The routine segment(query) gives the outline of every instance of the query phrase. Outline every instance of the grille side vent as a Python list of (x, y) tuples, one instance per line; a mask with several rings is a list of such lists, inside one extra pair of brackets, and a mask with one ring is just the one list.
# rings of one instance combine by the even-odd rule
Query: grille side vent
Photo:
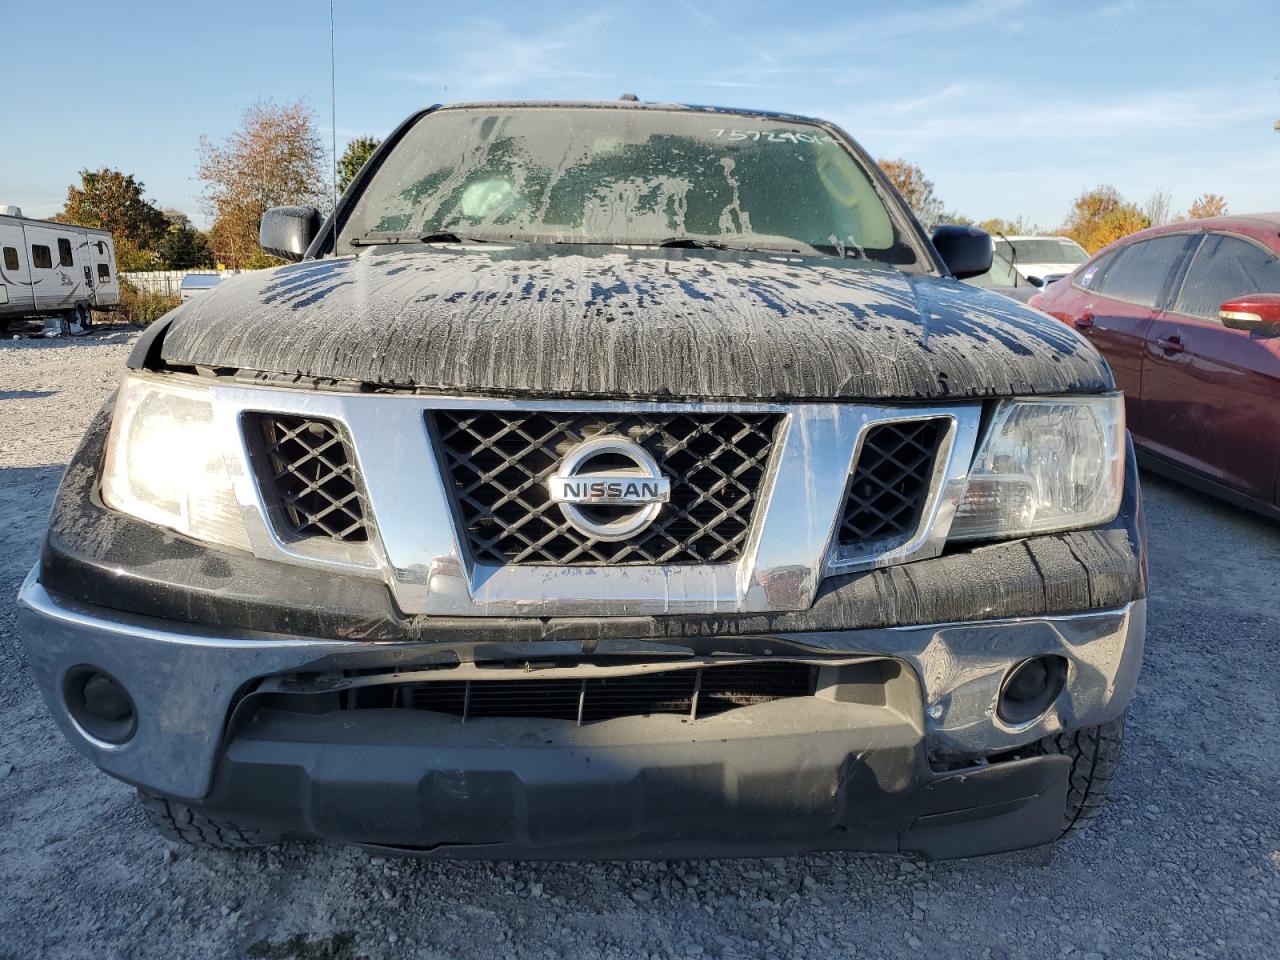
[[(738, 560), (751, 528), (781, 415), (772, 413), (674, 413), (634, 414), (477, 410), (428, 413), (443, 474), (472, 557), (479, 562), (501, 564), (562, 565), (727, 563)], [(651, 526), (624, 541), (597, 540), (570, 525), (548, 492), (547, 481), (570, 448), (600, 434), (617, 434), (631, 439), (652, 455), (671, 484), (671, 498)]]
[(278, 516), (295, 536), (321, 538), (340, 543), (367, 542), (369, 535), (361, 483), (349, 448), (337, 424), (329, 420), (279, 414), (252, 414), (247, 416), (251, 436), (260, 444), (259, 480), (270, 503), (273, 499), (279, 506)]
[(879, 424), (868, 429), (851, 478), (840, 525), (839, 542), (842, 547), (865, 547), (872, 544), (888, 549), (895, 541), (906, 542), (918, 528), (929, 493), (939, 448), (947, 432), (949, 422), (945, 417)]

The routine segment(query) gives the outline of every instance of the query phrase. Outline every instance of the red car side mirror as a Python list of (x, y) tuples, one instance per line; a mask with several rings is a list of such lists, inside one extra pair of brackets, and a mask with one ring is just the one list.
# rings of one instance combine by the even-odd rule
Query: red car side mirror
[(1221, 304), (1219, 311), (1219, 319), (1228, 328), (1258, 333), (1265, 336), (1280, 335), (1280, 293), (1260, 293), (1236, 297)]

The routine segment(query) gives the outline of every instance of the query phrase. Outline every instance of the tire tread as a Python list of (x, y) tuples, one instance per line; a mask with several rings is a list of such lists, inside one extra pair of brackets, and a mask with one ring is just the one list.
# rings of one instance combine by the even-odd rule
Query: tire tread
[(1106, 804), (1107, 792), (1119, 766), (1124, 730), (1124, 716), (1104, 724), (1046, 737), (1036, 743), (1033, 752), (1038, 755), (1064, 755), (1071, 758), (1072, 764), (1069, 776), (1063, 828), (1060, 837), (1066, 837), (1082, 831), (1095, 819)]
[(138, 791), (139, 801), (148, 820), (157, 831), (168, 839), (199, 848), (225, 850), (241, 850), (268, 846), (278, 841), (276, 837), (210, 817), (179, 801), (140, 791)]

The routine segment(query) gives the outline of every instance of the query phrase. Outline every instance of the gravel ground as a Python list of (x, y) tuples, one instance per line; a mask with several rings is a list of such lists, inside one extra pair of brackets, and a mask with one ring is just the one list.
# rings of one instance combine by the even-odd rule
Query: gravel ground
[[(778, 860), (594, 864), (490, 864), (383, 860), (355, 850), (313, 845), (240, 856), (173, 848), (148, 830), (127, 786), (104, 776), (68, 747), (53, 726), (25, 668), (10, 601), (0, 599), (0, 958), (229, 957), (312, 958), (498, 956), (539, 957), (934, 957), (994, 958), (1271, 957), (1280, 952), (1279, 687), (1262, 665), (1274, 651), (1280, 616), (1280, 528), (1150, 477), (1146, 482), (1153, 587), (1144, 676), (1131, 712), (1126, 754), (1110, 808), (1092, 829), (1055, 849), (931, 865), (896, 857), (837, 854)], [(56, 481), (83, 427), (118, 377), (132, 334), (107, 331), (80, 340), (0, 343), (0, 597), (11, 598), (35, 558)]]

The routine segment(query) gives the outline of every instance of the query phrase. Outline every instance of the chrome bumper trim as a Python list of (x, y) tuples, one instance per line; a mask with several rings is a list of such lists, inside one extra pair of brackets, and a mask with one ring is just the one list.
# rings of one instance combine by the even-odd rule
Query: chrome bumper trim
[[(92, 607), (48, 593), (38, 581), (38, 566), (28, 576), (19, 594), (19, 623), (32, 672), (58, 725), (77, 749), (114, 776), (176, 796), (198, 799), (208, 792), (230, 705), (247, 683), (274, 674), (299, 671), (332, 671), (413, 663), (419, 655), (436, 655), (453, 647), (467, 660), (474, 644), (354, 642), (290, 637), (234, 635)], [(1113, 609), (1079, 614), (966, 623), (781, 635), (791, 650), (807, 648), (815, 655), (879, 655), (907, 662), (922, 683), (927, 745), (935, 756), (979, 757), (1011, 749), (1058, 731), (1102, 723), (1119, 715), (1134, 689), (1141, 661), (1145, 623), (1145, 600)], [(137, 734), (117, 747), (87, 739), (67, 713), (62, 698), (63, 678), (71, 667), (85, 663), (108, 671), (127, 687), (139, 709)], [(1066, 688), (1051, 712), (1029, 724), (1011, 728), (996, 717), (995, 702), (1000, 683), (1014, 664), (1038, 654), (1060, 654), (1070, 663)], [(537, 643), (537, 656), (584, 654), (582, 642), (550, 641)], [(637, 650), (687, 652), (680, 642), (637, 641)], [(722, 645), (729, 650), (737, 640), (725, 638)]]

